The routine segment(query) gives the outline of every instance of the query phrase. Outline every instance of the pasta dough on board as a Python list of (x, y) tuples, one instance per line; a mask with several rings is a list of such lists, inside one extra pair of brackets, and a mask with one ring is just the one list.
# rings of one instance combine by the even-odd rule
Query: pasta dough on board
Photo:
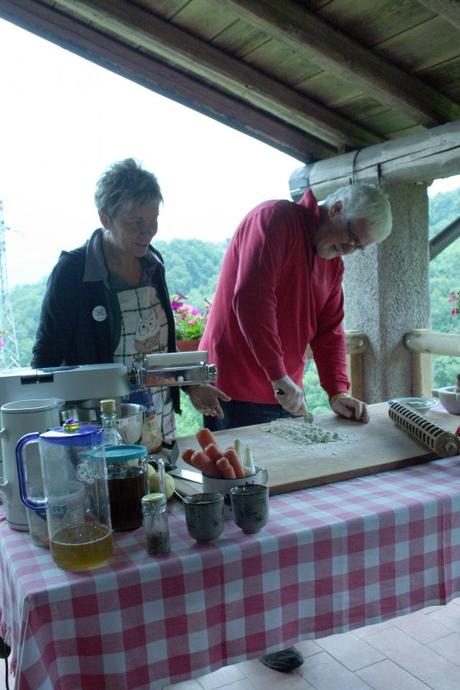
[(306, 423), (302, 420), (296, 419), (288, 419), (284, 418), (259, 427), (262, 431), (274, 434), (294, 443), (305, 446), (316, 444), (334, 443), (353, 440), (350, 435), (335, 431), (329, 431), (317, 425), (310, 423)]

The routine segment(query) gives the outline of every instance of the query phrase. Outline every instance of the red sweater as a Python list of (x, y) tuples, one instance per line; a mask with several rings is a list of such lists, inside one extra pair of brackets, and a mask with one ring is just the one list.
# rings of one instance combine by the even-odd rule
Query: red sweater
[(319, 207), (311, 191), (307, 191), (298, 204), (285, 200), (264, 202), (251, 211), (239, 225), (227, 249), (205, 332), (199, 347), (209, 352), (209, 363), (217, 364), (217, 385), (235, 400), (262, 403), (276, 403), (270, 382), (287, 374), (302, 388), (306, 347), (310, 344), (319, 373), (321, 384), (328, 394), (348, 390), (349, 383), (346, 371), (346, 345), (342, 324), (344, 314), (342, 289), (343, 263), (341, 257), (325, 261), (316, 254), (311, 241), (311, 232), (319, 223)]

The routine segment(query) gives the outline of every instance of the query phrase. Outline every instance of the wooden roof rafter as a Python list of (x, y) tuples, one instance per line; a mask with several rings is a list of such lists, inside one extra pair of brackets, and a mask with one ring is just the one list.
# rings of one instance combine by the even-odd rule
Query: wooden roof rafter
[(264, 112), (253, 107), (248, 118), (246, 104), (198, 81), (192, 81), (170, 66), (120, 44), (115, 38), (100, 33), (96, 28), (78, 24), (66, 15), (58, 12), (47, 3), (38, 3), (34, 0), (21, 0), (21, 7), (13, 0), (0, 0), (0, 16), (17, 24), (77, 54), (165, 96), (183, 104), (238, 130), (277, 148), (292, 156), (305, 161), (330, 157), (337, 153), (337, 148)]
[(371, 0), (213, 0), (0, 0), (1, 16), (107, 68), (236, 129), (257, 138), (309, 164), (424, 132), (460, 120), (460, 2), (456, 0)]
[(242, 97), (245, 101), (262, 110), (267, 110), (292, 126), (305, 129), (321, 140), (326, 140), (338, 149), (348, 146), (365, 146), (377, 142), (380, 138), (372, 132), (312, 100), (303, 94), (282, 84), (251, 66), (198, 39), (182, 29), (133, 4), (127, 7), (109, 0), (59, 0), (59, 6), (65, 8), (79, 19), (89, 20), (94, 27), (127, 39), (134, 34), (139, 48), (179, 68), (204, 79), (215, 87), (237, 97)]
[(460, 29), (460, 3), (456, 0), (418, 0), (420, 4), (421, 4), (430, 10), (437, 13), (458, 29)]
[[(308, 46), (308, 51), (313, 53), (313, 59), (317, 65), (367, 89), (371, 89), (374, 97), (382, 103), (406, 113), (418, 123), (428, 127), (437, 125), (453, 118), (460, 118), (460, 106), (439, 94), (415, 77), (410, 75), (378, 54), (364, 47), (352, 38), (333, 27), (324, 20), (292, 0), (285, 0), (281, 3), (276, 0), (221, 0), (225, 5), (234, 9), (248, 21), (261, 28), (271, 31), (271, 34), (297, 48)], [(433, 4), (427, 1), (427, 5)]]

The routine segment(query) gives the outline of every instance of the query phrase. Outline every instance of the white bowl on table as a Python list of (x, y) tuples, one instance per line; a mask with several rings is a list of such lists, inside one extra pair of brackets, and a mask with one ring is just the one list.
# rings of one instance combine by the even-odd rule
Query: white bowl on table
[(444, 408), (450, 413), (456, 415), (460, 415), (460, 392), (457, 392), (456, 386), (450, 386), (437, 389), (438, 396), (441, 403)]

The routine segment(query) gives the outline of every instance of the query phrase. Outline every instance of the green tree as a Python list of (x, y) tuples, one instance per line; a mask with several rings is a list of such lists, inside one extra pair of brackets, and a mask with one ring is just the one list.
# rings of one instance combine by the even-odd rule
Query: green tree
[(46, 285), (46, 280), (44, 277), (39, 283), (31, 285), (18, 285), (11, 292), (10, 296), (13, 312), (21, 366), (29, 366), (32, 354), (32, 348), (35, 338), (39, 317), (40, 309), (44, 294)]
[[(460, 289), (460, 277), (458, 268), (460, 264), (460, 240), (459, 238), (430, 263), (430, 290), (432, 325), (433, 330), (446, 333), (458, 333), (460, 326), (460, 316), (454, 317), (450, 316), (451, 306), (447, 299), (450, 291)], [(433, 237), (453, 221), (460, 216), (460, 189), (455, 191), (438, 194), (430, 201), (430, 238)], [(433, 388), (454, 385), (456, 381), (456, 376), (460, 371), (460, 360), (455, 357), (433, 356), (432, 360), (433, 368)]]
[(195, 409), (191, 403), (189, 398), (185, 393), (181, 392), (181, 408), (182, 412), (181, 415), (176, 415), (176, 425), (177, 435), (180, 437), (195, 434), (202, 425), (203, 421), (202, 415)]
[(169, 242), (159, 241), (155, 245), (161, 253), (165, 263), (168, 287), (171, 294), (179, 291), (186, 296), (188, 301), (198, 307), (203, 307), (206, 299), (211, 300), (214, 293), (220, 268), (225, 250), (225, 243), (214, 243), (197, 240), (180, 240), (176, 239)]

